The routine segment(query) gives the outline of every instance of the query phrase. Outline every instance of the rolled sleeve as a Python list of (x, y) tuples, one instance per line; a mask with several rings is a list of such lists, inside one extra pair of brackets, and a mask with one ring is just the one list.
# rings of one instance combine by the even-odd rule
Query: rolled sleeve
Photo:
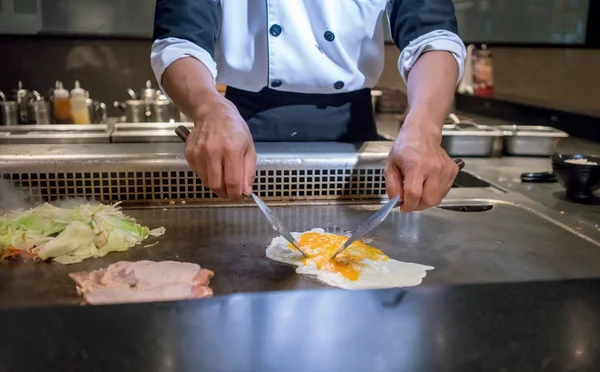
[(398, 67), (401, 75), (406, 83), (408, 74), (420, 56), (424, 53), (430, 51), (446, 51), (452, 54), (456, 61), (459, 71), (457, 83), (461, 80), (464, 73), (464, 67), (466, 55), (466, 49), (461, 39), (454, 33), (442, 30), (436, 30), (423, 35), (409, 43), (407, 47), (402, 50), (398, 62)]
[(391, 34), (394, 41), (401, 51), (398, 63), (400, 74), (406, 82), (409, 71), (424, 52), (441, 50), (447, 51), (453, 55), (457, 62), (459, 73), (459, 78), (457, 82), (461, 79), (464, 72), (464, 60), (466, 56), (466, 49), (463, 42), (458, 36), (458, 28), (452, 0), (388, 0), (388, 12)]
[(208, 51), (189, 41), (173, 37), (169, 38), (157, 40), (153, 43), (151, 53), (151, 65), (156, 78), (160, 85), (162, 80), (162, 76), (167, 67), (178, 59), (186, 57), (193, 57), (205, 65), (215, 80), (217, 75), (217, 66), (214, 59)]
[(220, 23), (220, 13), (217, 0), (157, 0), (154, 21), (153, 43), (150, 58), (153, 71), (159, 84), (162, 84), (162, 76), (167, 67), (175, 61), (184, 57), (193, 57), (205, 65), (215, 80), (217, 75), (217, 67), (214, 59), (216, 42)]

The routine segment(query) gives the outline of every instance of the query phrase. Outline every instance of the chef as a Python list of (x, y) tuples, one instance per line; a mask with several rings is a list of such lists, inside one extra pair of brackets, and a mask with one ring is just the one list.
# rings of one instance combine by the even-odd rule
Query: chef
[[(186, 143), (185, 154), (190, 166), (206, 185), (220, 197), (237, 201), (251, 192), (256, 169), (256, 154), (253, 141), (366, 141), (378, 139), (371, 104), (370, 90), (378, 81), (384, 65), (384, 17), (388, 17), (392, 38), (401, 51), (398, 63), (399, 73), (406, 82), (410, 110), (388, 158), (385, 175), (388, 197), (399, 195), (404, 199), (403, 212), (421, 210), (438, 204), (448, 192), (458, 172), (458, 167), (441, 147), (442, 126), (453, 99), (455, 87), (462, 74), (466, 50), (458, 35), (452, 0), (157, 0), (151, 61), (156, 77), (162, 88), (183, 113), (194, 121), (195, 128)], [(216, 90), (216, 81), (228, 86), (225, 97)]]

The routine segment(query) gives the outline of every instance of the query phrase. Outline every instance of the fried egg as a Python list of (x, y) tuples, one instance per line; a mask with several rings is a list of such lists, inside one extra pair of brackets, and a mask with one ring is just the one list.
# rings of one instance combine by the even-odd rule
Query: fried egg
[(269, 259), (279, 262), (294, 265), (298, 274), (314, 275), (319, 280), (328, 285), (346, 289), (364, 289), (414, 286), (420, 284), (428, 271), (434, 269), (432, 266), (403, 262), (391, 259), (381, 251), (360, 241), (355, 242), (331, 261), (331, 258), (338, 248), (346, 241), (349, 237), (327, 233), (322, 229), (314, 229), (302, 233), (296, 232), (292, 233), (299, 246), (309, 257), (305, 257), (281, 236), (274, 238), (266, 250), (266, 254)]

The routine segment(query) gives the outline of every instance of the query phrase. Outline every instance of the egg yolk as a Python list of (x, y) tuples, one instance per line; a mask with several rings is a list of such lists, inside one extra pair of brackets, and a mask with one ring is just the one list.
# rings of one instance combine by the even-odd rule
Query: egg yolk
[[(365, 265), (360, 263), (364, 258), (376, 261), (384, 261), (389, 258), (381, 251), (377, 249), (359, 241), (352, 243), (349, 247), (332, 259), (331, 258), (334, 254), (348, 239), (348, 237), (327, 233), (307, 232), (302, 234), (298, 240), (298, 244), (307, 255), (302, 260), (303, 264), (315, 263), (318, 269), (338, 273), (348, 280), (356, 281), (359, 277), (361, 268)], [(294, 250), (296, 249), (289, 243), (288, 247)]]

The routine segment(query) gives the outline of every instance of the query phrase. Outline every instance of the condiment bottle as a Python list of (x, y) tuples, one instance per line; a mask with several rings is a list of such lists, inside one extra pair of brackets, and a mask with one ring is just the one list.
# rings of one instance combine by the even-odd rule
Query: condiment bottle
[(16, 93), (16, 97), (17, 103), (19, 107), (19, 118), (20, 124), (30, 124), (28, 113), (28, 102), (30, 95), (28, 90), (24, 89), (22, 81), (18, 81), (18, 89)]
[(54, 112), (55, 119), (57, 124), (69, 124), (72, 122), (71, 113), (71, 106), (69, 98), (69, 93), (63, 86), (62, 82), (56, 81), (56, 87), (53, 94)]
[(81, 88), (78, 79), (75, 82), (75, 88), (71, 92), (70, 104), (71, 108), (71, 112), (72, 120), (74, 124), (90, 124), (90, 119), (85, 90)]

